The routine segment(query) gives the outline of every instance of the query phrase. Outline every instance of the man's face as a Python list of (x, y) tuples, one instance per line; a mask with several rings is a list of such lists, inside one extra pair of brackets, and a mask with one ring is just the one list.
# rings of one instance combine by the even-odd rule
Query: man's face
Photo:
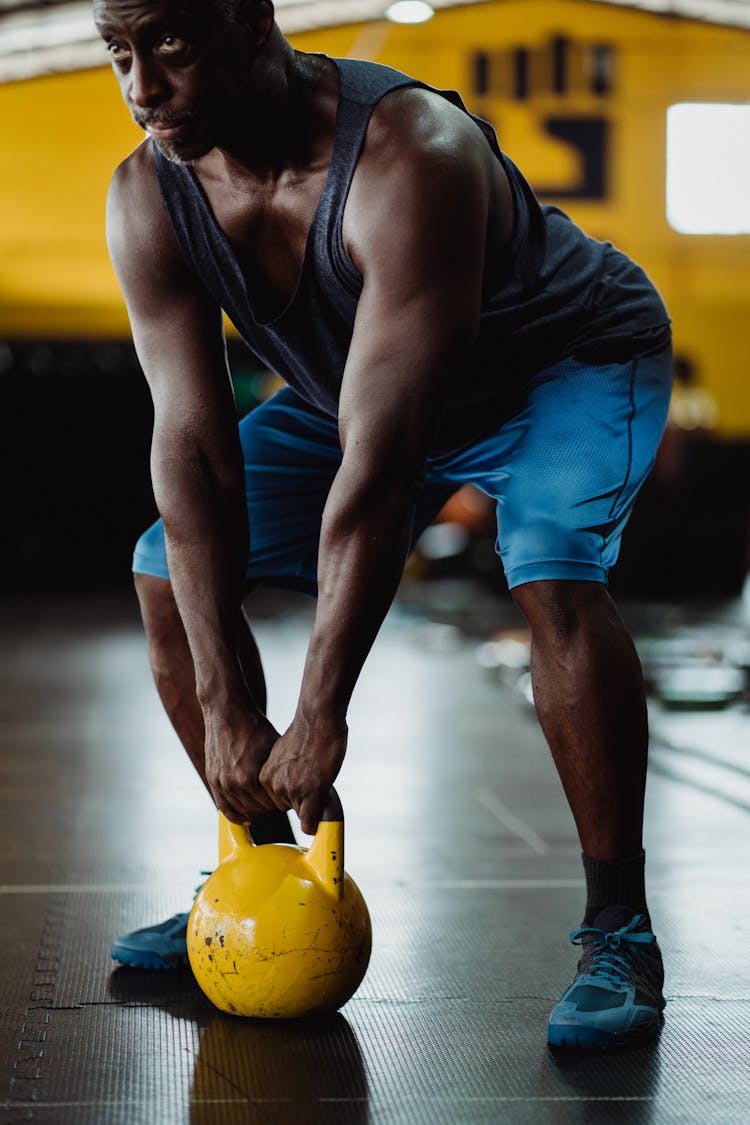
[(95, 0), (94, 14), (97, 27), (108, 48), (124, 100), (136, 122), (149, 133), (164, 156), (179, 163), (191, 163), (218, 145), (231, 127), (244, 96), (249, 93), (250, 63), (244, 26), (229, 21), (203, 0)]

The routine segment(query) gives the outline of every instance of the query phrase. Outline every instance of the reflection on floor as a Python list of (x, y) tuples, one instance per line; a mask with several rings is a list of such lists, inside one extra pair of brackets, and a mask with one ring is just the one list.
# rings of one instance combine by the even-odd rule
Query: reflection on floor
[[(0, 741), (4, 784), (0, 822), (0, 880), (4, 966), (0, 991), (1, 1121), (86, 1125), (375, 1122), (401, 1125), (726, 1123), (747, 1121), (750, 1089), (748, 934), (748, 807), (739, 789), (747, 778), (748, 706), (740, 700), (725, 712), (670, 712), (648, 785), (648, 849), (653, 920), (667, 959), (667, 1021), (659, 1044), (605, 1057), (554, 1054), (545, 1047), (546, 1014), (571, 977), (576, 957), (566, 935), (580, 920), (583, 893), (575, 832), (534, 716), (515, 691), (477, 661), (478, 643), (498, 629), (518, 626), (507, 601), (456, 590), (407, 594), (384, 628), (358, 689), (351, 715), (351, 747), (339, 786), (347, 817), (347, 867), (366, 894), (373, 920), (375, 952), (357, 996), (335, 1018), (316, 1024), (266, 1024), (227, 1018), (211, 1008), (186, 972), (160, 976), (113, 967), (107, 956), (112, 935), (188, 907), (200, 872), (215, 860), (215, 816), (162, 717), (150, 680), (131, 599), (26, 600), (3, 605)], [(251, 609), (268, 673), (272, 717), (281, 726), (293, 713), (311, 610), (302, 600), (262, 597)], [(685, 762), (706, 764), (718, 742), (727, 745), (722, 786), (691, 773)], [(731, 608), (710, 619), (726, 626)]]

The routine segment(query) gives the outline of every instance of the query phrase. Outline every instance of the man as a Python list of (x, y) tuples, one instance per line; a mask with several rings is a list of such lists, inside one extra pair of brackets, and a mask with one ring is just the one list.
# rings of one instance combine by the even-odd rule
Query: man
[[(396, 591), (410, 545), (460, 483), (472, 481), (498, 500), (499, 549), (513, 596), (530, 623), (535, 702), (581, 836), (588, 891), (579, 976), (551, 1015), (550, 1043), (602, 1047), (655, 1033), (661, 1022), (663, 973), (645, 899), (641, 834), (647, 739), (644, 696), (638, 658), (605, 588), (638, 487), (651, 467), (666, 417), (671, 373), (668, 315), (644, 273), (615, 249), (587, 238), (561, 211), (541, 207), (487, 125), (469, 115), (456, 95), (433, 90), (388, 68), (295, 52), (278, 31), (271, 0), (95, 0), (96, 21), (132, 117), (151, 135), (115, 172), (108, 203), (108, 240), (155, 407), (152, 474), (161, 520), (138, 541), (134, 569), (155, 679), (167, 712), (219, 809), (234, 822), (251, 822), (254, 839), (289, 838), (285, 810), (296, 809), (304, 831), (312, 832), (347, 749), (346, 711), (358, 674)], [(316, 615), (294, 721), (281, 736), (268, 722), (259, 654), (240, 612), (243, 594), (262, 581), (318, 592)], [(236, 426), (221, 325), (223, 307), (256, 353), (290, 385)], [(166, 968), (185, 961), (185, 914), (117, 939), (112, 956), (129, 964)]]

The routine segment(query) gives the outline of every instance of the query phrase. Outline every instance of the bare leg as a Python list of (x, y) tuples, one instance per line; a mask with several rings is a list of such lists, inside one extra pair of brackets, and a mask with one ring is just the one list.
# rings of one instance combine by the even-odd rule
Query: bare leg
[(545, 581), (526, 584), (513, 590), (514, 598), (530, 624), (532, 635), (532, 682), (537, 713), (551, 751), (576, 823), (584, 853), (591, 858), (607, 860), (636, 855), (641, 849), (648, 738), (646, 706), (640, 663), (630, 636), (603, 584), (568, 581)]
[[(552, 1046), (605, 1049), (615, 1043), (638, 1042), (659, 1032), (664, 1004), (662, 958), (653, 934), (646, 902), (641, 844), (648, 736), (645, 696), (639, 660), (631, 639), (603, 584), (551, 581), (526, 584), (513, 592), (532, 629), (532, 680), (537, 711), (570, 804), (583, 848), (587, 896), (583, 927), (583, 952), (575, 979), (549, 1015), (548, 1041)], [(612, 980), (611, 950), (601, 932), (635, 933), (638, 946), (622, 936), (616, 984)]]
[[(201, 709), (196, 696), (193, 663), (187, 639), (170, 583), (166, 580), (147, 575), (135, 574), (135, 585), (147, 638), (149, 655), (154, 680), (164, 708), (179, 738), (207, 789), (204, 755), (204, 727)], [(240, 632), (240, 660), (246, 683), (260, 709), (265, 711), (267, 702), (265, 681), (258, 647), (243, 615)], [(293, 836), (286, 813), (272, 812), (253, 818), (253, 835), (257, 844), (273, 840), (293, 842)]]

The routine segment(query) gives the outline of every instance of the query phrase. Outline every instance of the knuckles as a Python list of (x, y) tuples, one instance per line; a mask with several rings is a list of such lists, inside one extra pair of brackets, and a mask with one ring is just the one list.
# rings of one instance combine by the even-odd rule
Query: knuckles
[(263, 787), (257, 775), (246, 771), (234, 771), (230, 773), (220, 769), (214, 771), (207, 768), (206, 773), (207, 781), (211, 787), (228, 794), (239, 795), (261, 791)]
[(217, 807), (231, 822), (239, 824), (246, 823), (249, 815), (276, 807), (283, 810), (296, 809), (308, 825), (318, 820), (337, 770), (334, 763), (320, 763), (311, 756), (290, 753), (282, 738), (277, 743), (276, 752), (262, 762), (237, 761), (233, 766), (222, 760), (218, 754), (212, 758), (208, 744), (206, 748), (206, 777)]

